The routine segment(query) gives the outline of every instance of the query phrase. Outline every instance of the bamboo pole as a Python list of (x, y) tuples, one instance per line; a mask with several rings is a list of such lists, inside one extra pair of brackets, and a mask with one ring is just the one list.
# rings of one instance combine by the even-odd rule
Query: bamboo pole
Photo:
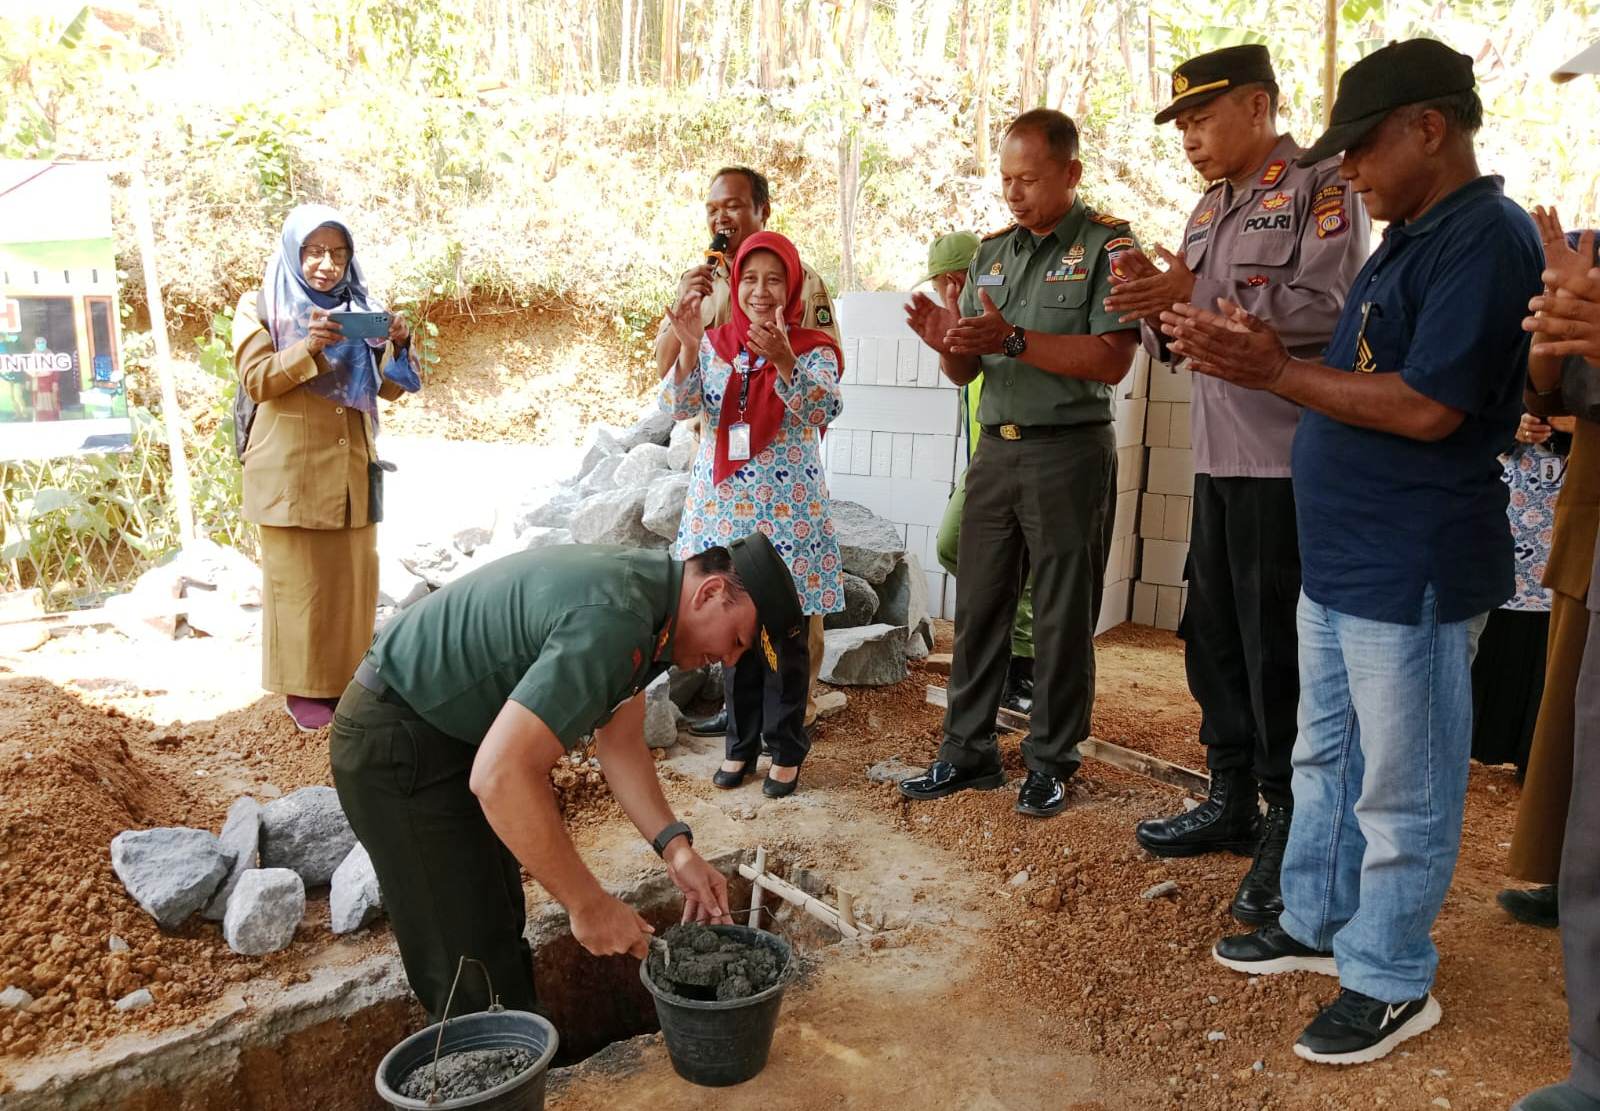
[(1335, 92), (1337, 60), (1338, 12), (1338, 0), (1325, 0), (1324, 27), (1323, 113), (1323, 127), (1327, 127), (1331, 120), (1331, 113)]
[[(749, 913), (748, 924), (749, 928), (759, 928), (759, 916), (762, 908), (764, 889), (759, 883), (752, 883), (751, 905)], [(764, 846), (758, 846), (755, 857), (754, 870), (758, 875), (765, 873), (766, 853)]]
[(751, 865), (741, 864), (737, 867), (740, 875), (769, 892), (799, 908), (848, 938), (870, 935), (873, 931), (863, 924), (851, 924), (843, 921), (838, 910), (814, 898), (795, 886), (772, 875), (756, 871)]
[(155, 364), (162, 397), (163, 421), (171, 462), (180, 544), (186, 544), (195, 538), (195, 528), (191, 478), (182, 438), (182, 418), (172, 370), (172, 358), (156, 263), (156, 250), (147, 179), (141, 166), (132, 165), (127, 167), (132, 183), (130, 207), (140, 252), (151, 331), (155, 348)]

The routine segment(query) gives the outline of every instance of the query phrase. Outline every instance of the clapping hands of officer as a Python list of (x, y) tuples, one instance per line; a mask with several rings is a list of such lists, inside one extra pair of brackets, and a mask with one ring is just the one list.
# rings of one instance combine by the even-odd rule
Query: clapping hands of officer
[(1158, 245), (1154, 249), (1166, 265), (1166, 270), (1159, 269), (1146, 254), (1138, 250), (1123, 251), (1117, 258), (1118, 283), (1113, 293), (1104, 302), (1106, 310), (1120, 314), (1119, 322), (1124, 323), (1152, 319), (1176, 303), (1186, 303), (1192, 298), (1196, 280), (1195, 274), (1188, 266), (1183, 252), (1173, 253)]
[(941, 354), (952, 354), (947, 338), (950, 331), (962, 318), (953, 295), (949, 296), (942, 303), (918, 291), (906, 305), (907, 323), (925, 344)]
[(1568, 244), (1556, 209), (1537, 205), (1532, 213), (1545, 251), (1546, 269), (1541, 276), (1546, 291), (1529, 302), (1532, 314), (1523, 321), (1523, 329), (1538, 336), (1530, 351), (1535, 357), (1579, 355), (1600, 366), (1600, 268), (1593, 267), (1595, 244), (1593, 231), (1583, 232), (1575, 249)]
[(1233, 302), (1222, 300), (1219, 304), (1220, 314), (1207, 311), (1186, 303), (1176, 303), (1160, 313), (1161, 329), (1171, 340), (1169, 347), (1173, 353), (1189, 360), (1192, 369), (1249, 389), (1272, 390), (1277, 383), (1290, 359), (1290, 354), (1274, 330)]

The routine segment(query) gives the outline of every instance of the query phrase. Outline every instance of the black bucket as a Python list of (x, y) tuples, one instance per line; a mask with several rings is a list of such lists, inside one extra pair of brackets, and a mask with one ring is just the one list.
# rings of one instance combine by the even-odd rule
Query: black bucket
[[(390, 1107), (410, 1111), (543, 1111), (547, 1072), (560, 1042), (555, 1027), (540, 1014), (502, 1009), (490, 983), (493, 1006), (487, 1011), (450, 1018), (450, 1006), (462, 970), (468, 962), (479, 965), (487, 980), (488, 970), (471, 958), (462, 958), (446, 1004), (443, 1020), (407, 1037), (387, 1053), (379, 1065), (374, 1082), (379, 1095)], [(400, 1094), (399, 1087), (415, 1070), (428, 1068), (433, 1061), (465, 1050), (523, 1049), (537, 1056), (534, 1064), (499, 1085), (470, 1096), (432, 1100), (411, 1098)]]
[(713, 925), (707, 928), (745, 943), (764, 945), (778, 956), (782, 969), (776, 984), (748, 998), (728, 1001), (698, 1001), (684, 998), (656, 986), (648, 972), (648, 962), (641, 962), (640, 978), (653, 997), (666, 1047), (676, 1073), (696, 1085), (720, 1087), (738, 1084), (755, 1077), (767, 1063), (784, 991), (792, 972), (792, 953), (788, 942), (772, 933), (744, 926)]

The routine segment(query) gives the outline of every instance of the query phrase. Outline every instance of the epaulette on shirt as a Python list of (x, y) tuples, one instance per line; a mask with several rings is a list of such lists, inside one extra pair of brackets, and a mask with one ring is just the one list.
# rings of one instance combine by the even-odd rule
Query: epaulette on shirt
[(1129, 225), (1129, 221), (1118, 217), (1096, 213), (1092, 214), (1088, 217), (1090, 221), (1112, 228), (1127, 228)]
[(981, 237), (983, 241), (994, 239), (1005, 235), (1013, 231), (1017, 225), (1014, 222), (1000, 229), (987, 234)]

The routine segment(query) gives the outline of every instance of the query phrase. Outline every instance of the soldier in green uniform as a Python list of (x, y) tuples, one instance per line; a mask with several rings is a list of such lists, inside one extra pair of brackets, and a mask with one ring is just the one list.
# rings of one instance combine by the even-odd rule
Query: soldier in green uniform
[[(445, 587), (399, 615), (380, 633), (335, 710), (330, 756), (338, 796), (353, 829), (370, 855), (412, 990), (437, 1020), (462, 955), (484, 961), (504, 1005), (532, 1011), (536, 1001), (531, 949), (524, 937), (523, 868), (568, 911), (574, 937), (592, 954), (646, 956), (651, 926), (605, 889), (583, 863), (563, 825), (550, 774), (557, 761), (592, 731), (605, 781), (633, 824), (665, 861), (671, 878), (685, 895), (685, 919), (728, 922), (726, 880), (693, 850), (690, 827), (676, 820), (662, 793), (642, 732), (645, 685), (673, 665), (692, 669), (717, 660), (730, 668), (752, 646), (773, 664), (772, 639), (798, 634), (803, 619), (789, 571), (768, 540), (757, 532), (681, 563), (663, 552), (574, 544), (507, 556)], [(456, 994), (463, 1010), (482, 1010), (491, 1001), (481, 985), (464, 979)]]
[[(967, 271), (980, 247), (980, 237), (969, 231), (959, 231), (938, 237), (929, 246), (928, 272), (918, 284), (932, 281), (937, 302), (955, 307), (966, 284)], [(1001, 705), (1024, 715), (1032, 712), (1034, 652), (1032, 629), (1032, 584), (1023, 588), (1012, 629), (1011, 653)], [(940, 564), (950, 575), (957, 575), (959, 537), (965, 501), (966, 469), (957, 479), (937, 533), (936, 552)], [(969, 465), (981, 437), (981, 425), (978, 418), (983, 379), (981, 374), (959, 388)]]
[(958, 386), (983, 373), (981, 445), (968, 468), (958, 559), (968, 572), (957, 577), (956, 636), (943, 744), (928, 773), (902, 782), (901, 794), (916, 800), (939, 798), (966, 788), (996, 788), (1004, 783), (995, 734), (995, 716), (1006, 679), (1012, 623), (1023, 582), (1033, 573), (1036, 671), (1031, 734), (1022, 747), (1028, 775), (1019, 793), (1017, 812), (1042, 817), (1053, 815), (1065, 806), (1065, 785), (1081, 761), (1076, 746), (1088, 733), (1094, 690), (1093, 640), (1113, 528), (1116, 463), (1112, 418), (1113, 386), (1127, 373), (1137, 344), (1137, 329), (1103, 308), (1122, 255), (1138, 247), (1125, 221), (1091, 212), (1076, 196), (1082, 172), (1076, 125), (1063, 113), (1039, 108), (1019, 116), (1009, 127), (1001, 152), (1001, 183), (1016, 224), (983, 240), (957, 308), (917, 294), (907, 308), (911, 328), (941, 356), (941, 370)]

